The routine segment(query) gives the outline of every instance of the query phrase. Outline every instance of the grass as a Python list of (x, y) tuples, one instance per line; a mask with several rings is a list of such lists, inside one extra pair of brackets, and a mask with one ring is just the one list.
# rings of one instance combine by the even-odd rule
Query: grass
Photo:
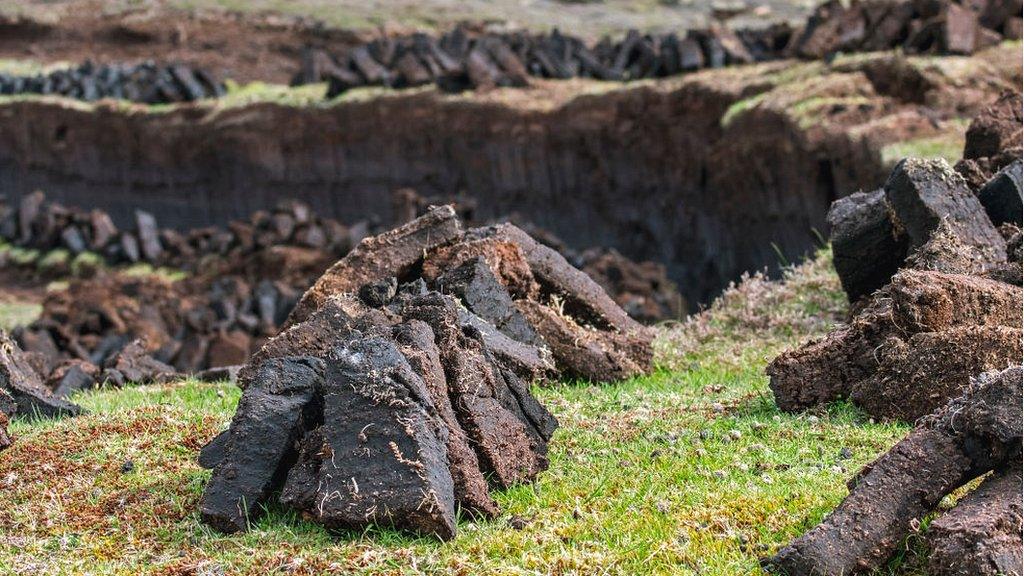
[(964, 144), (967, 125), (967, 120), (947, 123), (949, 128), (943, 133), (926, 137), (891, 143), (882, 148), (881, 153), (883, 163), (888, 166), (894, 166), (899, 160), (909, 157), (932, 159), (941, 158), (947, 160), (951, 165), (956, 163), (963, 155)]
[[(758, 573), (757, 560), (819, 521), (846, 493), (845, 480), (904, 435), (906, 427), (871, 423), (857, 409), (842, 403), (814, 415), (783, 415), (774, 406), (762, 368), (775, 351), (825, 330), (840, 316), (844, 302), (826, 250), (807, 264), (789, 271), (784, 284), (756, 275), (729, 289), (710, 309), (683, 322), (659, 327), (656, 373), (611, 386), (569, 382), (536, 389), (539, 398), (558, 416), (561, 426), (551, 444), (551, 466), (535, 483), (496, 494), (504, 515), (492, 521), (461, 520), (458, 537), (448, 543), (409, 537), (379, 526), (360, 532), (331, 533), (275, 506), (244, 535), (222, 536), (201, 525), (194, 510), (208, 474), (195, 464), (196, 451), (228, 423), (240, 393), (232, 385), (186, 381), (168, 385), (97, 390), (74, 398), (92, 413), (74, 420), (12, 423), (16, 443), (0, 457), (0, 560), (11, 574), (372, 574), (686, 574), (725, 575)], [(905, 566), (887, 568), (885, 573), (909, 573)], [(508, 521), (514, 516), (526, 523), (518, 530)]]
[(0, 301), (0, 329), (5, 330), (9, 330), (17, 326), (27, 324), (34, 320), (38, 316), (42, 309), (41, 305), (35, 302), (29, 302), (16, 299), (4, 299)]

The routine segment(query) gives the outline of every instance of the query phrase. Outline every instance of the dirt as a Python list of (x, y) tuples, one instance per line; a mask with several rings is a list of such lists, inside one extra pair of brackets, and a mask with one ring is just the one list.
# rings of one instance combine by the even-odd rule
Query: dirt
[(207, 70), (221, 79), (231, 78), (240, 82), (260, 80), (286, 84), (297, 69), (303, 46), (308, 45), (341, 50), (365, 38), (372, 32), (324, 28), (313, 20), (266, 14), (243, 14), (218, 11), (184, 11), (161, 9), (139, 9), (113, 14), (107, 14), (102, 2), (87, 0), (65, 4), (63, 12), (55, 12), (52, 7), (38, 18), (0, 17), (0, 58), (33, 60), (44, 63), (68, 62), (77, 63), (87, 59), (97, 62), (141, 62), (157, 57), (166, 62), (179, 62)]

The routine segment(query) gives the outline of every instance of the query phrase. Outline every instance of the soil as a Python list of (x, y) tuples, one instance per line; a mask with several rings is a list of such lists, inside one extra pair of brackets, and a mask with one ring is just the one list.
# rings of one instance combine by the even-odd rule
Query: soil
[[(426, 198), (454, 194), (476, 205), (475, 221), (513, 220), (530, 222), (555, 234), (573, 248), (612, 247), (630, 259), (661, 262), (693, 310), (746, 270), (779, 268), (779, 252), (793, 262), (818, 243), (814, 230), (827, 230), (824, 214), (833, 199), (878, 184), (886, 174), (879, 152), (887, 143), (942, 133), (943, 122), (974, 110), (1018, 74), (1012, 66), (997, 68), (987, 62), (1003, 49), (973, 56), (965, 77), (954, 78), (924, 62), (913, 65), (923, 80), (912, 101), (871, 80), (870, 64), (895, 58), (888, 55), (865, 57), (830, 69), (821, 64), (778, 63), (697, 73), (678, 80), (612, 90), (604, 85), (579, 81), (541, 82), (531, 89), (451, 98), (428, 90), (344, 101), (328, 107), (300, 108), (265, 103), (225, 109), (205, 105), (177, 108), (158, 114), (104, 106), (84, 110), (53, 103), (13, 102), (0, 107), (0, 130), (12, 136), (0, 143), (0, 184), (15, 198), (40, 188), (59, 201), (108, 209), (119, 226), (134, 221), (129, 205), (159, 214), (161, 225), (187, 228), (245, 217), (284, 198), (303, 198), (317, 214), (350, 224), (373, 217), (395, 222), (393, 191), (410, 187)], [(800, 101), (824, 102), (856, 96), (857, 105), (824, 106), (810, 120), (794, 114)], [(790, 86), (784, 79), (802, 70), (812, 77)]]
[(76, 63), (89, 59), (95, 62), (139, 62), (157, 58), (166, 62), (179, 62), (205, 69), (221, 79), (230, 78), (240, 82), (260, 80), (286, 84), (298, 68), (302, 48), (306, 45), (342, 50), (367, 39), (373, 32), (323, 28), (315, 20), (267, 14), (242, 14), (219, 11), (133, 10), (112, 14), (106, 13), (104, 3), (93, 0), (65, 2), (60, 13), (48, 7), (50, 17), (40, 13), (38, 18), (0, 17), (0, 58), (30, 60), (45, 63), (69, 62)]

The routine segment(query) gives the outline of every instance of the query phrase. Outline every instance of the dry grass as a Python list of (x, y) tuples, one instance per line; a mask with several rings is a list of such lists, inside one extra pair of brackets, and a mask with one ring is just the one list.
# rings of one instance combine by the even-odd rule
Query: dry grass
[(727, 362), (731, 357), (743, 361), (744, 354), (754, 349), (768, 356), (809, 337), (822, 335), (843, 318), (848, 305), (832, 266), (831, 249), (822, 249), (805, 263), (785, 269), (781, 280), (772, 280), (762, 273), (745, 274), (739, 283), (732, 283), (708, 309), (681, 322), (666, 324), (655, 344), (656, 364), (668, 369), (679, 369), (702, 357), (714, 356), (717, 361)]

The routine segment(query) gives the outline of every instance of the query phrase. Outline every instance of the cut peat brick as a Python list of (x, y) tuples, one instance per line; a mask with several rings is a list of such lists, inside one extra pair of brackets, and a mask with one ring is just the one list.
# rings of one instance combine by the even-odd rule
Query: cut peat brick
[(436, 283), (437, 278), (446, 272), (454, 269), (473, 259), (482, 257), (498, 279), (514, 299), (535, 298), (538, 294), (539, 288), (530, 267), (518, 245), (513, 242), (504, 241), (494, 238), (483, 238), (474, 240), (467, 240), (439, 248), (428, 255), (424, 260), (422, 274), (423, 279), (432, 284)]
[(873, 374), (877, 367), (874, 350), (897, 330), (892, 321), (892, 303), (886, 288), (874, 297), (862, 311), (847, 324), (840, 327), (823, 337), (782, 353), (771, 362), (766, 369), (776, 404), (781, 410), (794, 412), (825, 405), (830, 402), (848, 397), (855, 384)]
[(1022, 203), (1022, 161), (1018, 159), (1003, 168), (978, 191), (978, 198), (990, 220), (997, 226), (1006, 223), (1012, 223), (1021, 227), (1024, 209), (1024, 203)]
[(626, 333), (646, 333), (647, 329), (627, 315), (604, 291), (601, 287), (588, 276), (568, 263), (563, 256), (553, 249), (537, 242), (521, 229), (511, 224), (502, 224), (483, 228), (477, 228), (467, 233), (467, 240), (490, 238), (515, 244), (520, 250), (543, 291), (565, 299), (565, 311), (582, 323), (587, 323), (599, 328), (609, 328)]
[(529, 320), (550, 348), (557, 368), (564, 376), (598, 382), (614, 382), (647, 373), (652, 359), (652, 353), (649, 340), (631, 335), (591, 329), (581, 326), (571, 319), (561, 315), (552, 308), (530, 300), (521, 300), (516, 303), (518, 308)]
[(488, 517), (497, 516), (498, 508), (488, 491), (487, 483), (469, 439), (459, 423), (449, 398), (447, 381), (439, 350), (435, 342), (434, 333), (430, 326), (420, 320), (412, 320), (393, 327), (393, 333), (396, 341), (413, 370), (421, 377), (430, 395), (438, 414), (448, 429), (446, 445), (449, 464), (456, 498), (460, 506), (469, 511)]
[[(548, 444), (558, 426), (557, 419), (530, 393), (533, 380), (560, 375), (608, 382), (650, 372), (652, 362), (652, 332), (632, 320), (597, 284), (553, 250), (537, 243), (516, 227), (502, 226), (478, 230), (467, 240), (452, 208), (444, 206), (395, 230), (367, 240), (331, 268), (304, 297), (306, 309), (293, 314), (291, 326), (263, 344), (237, 373), (243, 397), (229, 432), (214, 438), (200, 454), (200, 463), (215, 470), (203, 501), (204, 519), (223, 530), (242, 530), (250, 519), (237, 503), (261, 503), (279, 487), (279, 502), (330, 528), (361, 529), (376, 522), (443, 539), (455, 537), (455, 506), (477, 516), (494, 517), (500, 512), (490, 491), (533, 481), (548, 465)], [(309, 398), (298, 398), (289, 418), (277, 413), (260, 421), (279, 430), (263, 453), (239, 451), (235, 431), (252, 425), (247, 402), (261, 398), (267, 366), (298, 356), (324, 362), (323, 376)], [(243, 483), (223, 471), (250, 465)], [(267, 296), (266, 318), (277, 306), (269, 288), (259, 290)], [(270, 404), (286, 409), (281, 398)]]
[(929, 524), (927, 537), (931, 550), (928, 560), (929, 574), (936, 576), (995, 576), (1019, 574), (1022, 564), (1022, 485), (1021, 460), (1018, 458), (990, 476), (975, 490), (962, 498), (955, 507)]
[[(324, 366), (322, 360), (306, 357), (271, 358), (262, 364), (240, 400), (226, 439), (219, 437), (213, 441), (221, 444), (207, 452), (207, 463), (218, 460), (200, 502), (202, 521), (224, 532), (245, 531), (250, 521), (258, 517), (261, 507), (272, 491), (280, 487), (289, 465), (295, 458), (293, 445), (304, 429), (311, 427), (308, 421), (317, 419), (315, 406), (311, 406), (324, 377)], [(219, 459), (214, 456), (218, 452), (222, 453)]]
[(915, 248), (925, 244), (943, 220), (948, 223), (956, 235), (969, 245), (991, 254), (995, 257), (1005, 259), (1005, 242), (986, 215), (978, 199), (971, 191), (962, 177), (943, 160), (926, 160), (907, 158), (897, 164), (885, 185), (886, 198), (897, 220), (897, 224), (908, 234), (911, 247)]
[(458, 323), (458, 305), (449, 297), (434, 293), (415, 298), (406, 304), (403, 311), (406, 318), (423, 320), (433, 328), (447, 378), (451, 402), (457, 417), (475, 449), (482, 468), (496, 486), (503, 488), (531, 480), (540, 472), (547, 468), (547, 441), (551, 435), (542, 433), (524, 413), (498, 368), (489, 361), (480, 342), (465, 335)]
[(320, 462), (315, 505), (311, 512), (328, 527), (360, 528), (372, 523), (395, 525), (423, 534), (449, 539), (455, 535), (455, 518), (453, 482), (449, 469), (445, 443), (446, 429), (435, 409), (422, 379), (416, 374), (393, 342), (383, 338), (369, 337), (348, 342), (331, 352), (324, 387), (324, 426), (321, 430), (324, 446), (329, 455)]
[(907, 340), (891, 339), (876, 352), (880, 363), (875, 374), (854, 385), (849, 399), (877, 419), (912, 422), (940, 407), (967, 387), (971, 377), (987, 370), (1000, 369), (1019, 361), (1024, 353), (1021, 346), (1022, 332), (1020, 328), (974, 326), (960, 326), (939, 332), (928, 332), (916, 334)]
[(974, 276), (926, 271), (905, 270), (894, 277), (890, 292), (893, 304), (893, 322), (906, 333), (933, 332), (960, 325), (1019, 327), (1023, 324), (1024, 294), (1019, 287), (996, 281)]
[(544, 345), (538, 346), (523, 343), (509, 337), (481, 318), (465, 309), (458, 310), (460, 324), (464, 329), (472, 328), (478, 332), (483, 346), (500, 364), (512, 370), (519, 376), (530, 381), (546, 378), (555, 372), (555, 367), (550, 351), (538, 336), (538, 340)]
[(442, 275), (435, 282), (441, 292), (457, 296), (469, 310), (509, 337), (523, 343), (534, 345), (540, 344), (541, 340), (522, 314), (515, 307), (512, 297), (491, 270), (484, 257), (480, 256), (467, 261), (457, 268)]
[(356, 321), (367, 309), (363, 304), (351, 296), (341, 295), (330, 298), (314, 313), (302, 322), (291, 326), (266, 342), (238, 372), (238, 384), (242, 389), (246, 388), (255, 375), (254, 371), (267, 359), (295, 355), (305, 355), (322, 358), (342, 339), (346, 338), (353, 329)]
[(7, 428), (11, 419), (17, 410), (17, 404), (13, 397), (4, 389), (0, 387), (0, 451), (9, 447), (12, 443), (12, 438), (9, 434)]
[(356, 293), (360, 287), (368, 283), (388, 277), (400, 278), (420, 262), (426, 252), (458, 239), (462, 236), (462, 226), (452, 206), (434, 207), (425, 215), (386, 233), (364, 239), (343, 258), (329, 268), (305, 294), (290, 315), (287, 325), (292, 325), (302, 321), (323, 304), (330, 294)]
[[(800, 411), (848, 398), (877, 418), (912, 420), (943, 404), (979, 371), (1004, 367), (1011, 363), (1020, 346), (1012, 343), (1021, 323), (1022, 294), (1019, 287), (974, 276), (927, 271), (903, 270), (870, 300), (857, 316), (827, 335), (776, 357), (766, 369), (777, 406), (784, 411)], [(919, 361), (923, 353), (928, 361)]]
[(27, 418), (74, 416), (84, 412), (79, 406), (57, 397), (44, 385), (39, 375), (29, 363), (25, 354), (6, 333), (0, 330), (0, 390), (4, 390), (17, 406), (16, 415)]
[(840, 199), (832, 204), (827, 219), (832, 231), (833, 262), (845, 292), (851, 302), (868, 295), (887, 284), (903, 263), (907, 253), (908, 245), (907, 238), (894, 227), (890, 217), (884, 191), (879, 190), (871, 193), (859, 192)]
[(887, 453), (865, 468), (851, 483), (849, 496), (820, 524), (781, 549), (775, 556), (762, 560), (762, 566), (771, 572), (791, 576), (820, 576), (869, 572), (884, 563), (910, 533), (912, 527), (934, 508), (943, 497), (972, 479), (990, 470), (1003, 467), (1021, 452), (1021, 371), (1018, 366), (998, 374), (980, 378), (964, 394), (921, 421), (911, 433)]

